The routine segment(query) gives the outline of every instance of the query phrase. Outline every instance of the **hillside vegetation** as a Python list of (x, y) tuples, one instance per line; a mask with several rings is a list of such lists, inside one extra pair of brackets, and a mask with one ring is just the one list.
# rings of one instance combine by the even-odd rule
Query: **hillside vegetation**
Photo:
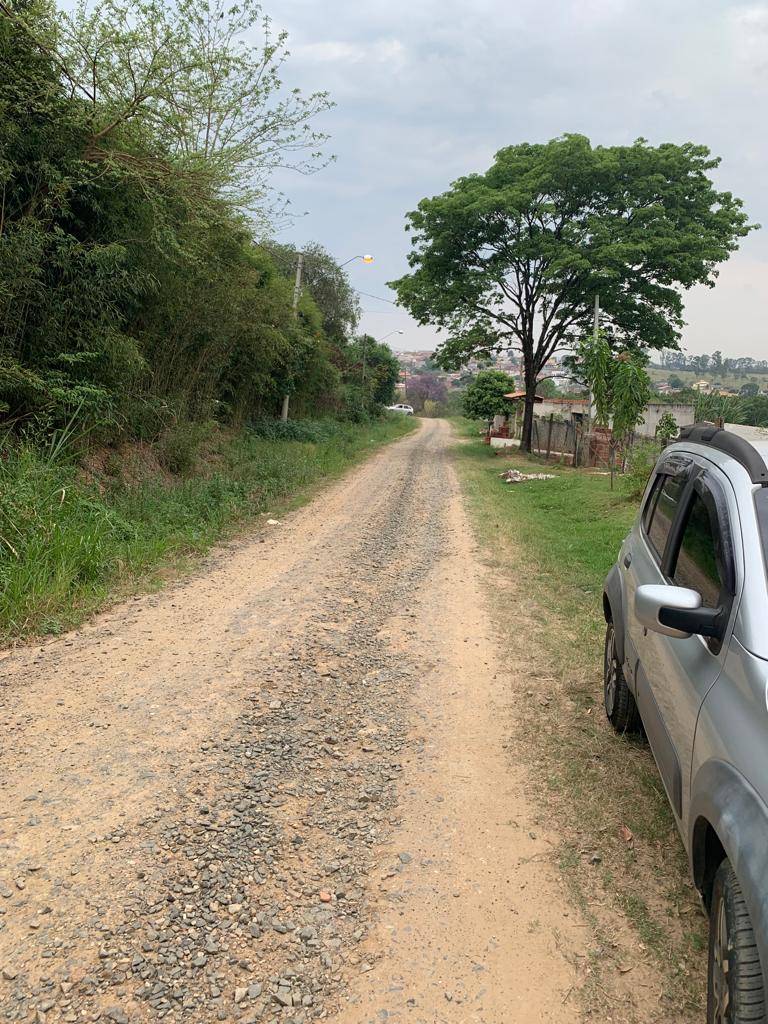
[[(277, 168), (311, 173), (327, 163), (326, 139), (313, 122), (332, 105), (324, 92), (307, 96), (283, 84), (287, 43), (252, 0), (233, 6), (184, 0), (105, 0), (59, 12), (46, 0), (0, 0), (0, 639), (61, 630), (114, 593), (144, 582), (188, 552), (203, 550), (233, 523), (305, 491), (312, 482), (340, 471), (373, 446), (403, 433), (411, 424), (382, 418), (381, 407), (391, 401), (399, 367), (389, 348), (357, 333), (359, 304), (343, 268), (317, 243), (303, 248), (303, 288), (293, 291), (298, 252), (269, 238), (286, 205), (270, 184)], [(287, 395), (292, 420), (279, 423)]]
[(107, 441), (120, 437), (152, 439), (177, 422), (216, 420), (237, 425), (279, 411), (284, 394), (290, 395), (292, 414), (366, 417), (389, 398), (398, 368), (390, 353), (369, 340), (365, 361), (354, 338), (359, 305), (343, 271), (318, 245), (305, 252), (305, 287), (293, 315), (294, 250), (264, 240), (280, 212), (269, 182), (275, 168), (290, 166), (307, 174), (323, 165), (325, 138), (313, 128), (314, 118), (331, 104), (324, 92), (306, 96), (282, 85), (286, 43), (250, 0), (240, 5), (102, 1), (91, 7), (56, 13), (45, 0), (0, 2), (0, 413), (17, 434), (46, 435), (72, 418)]

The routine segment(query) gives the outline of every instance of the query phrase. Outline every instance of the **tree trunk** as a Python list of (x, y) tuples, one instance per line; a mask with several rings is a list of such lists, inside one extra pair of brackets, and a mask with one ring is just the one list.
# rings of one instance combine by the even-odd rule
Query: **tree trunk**
[(533, 344), (532, 339), (526, 339), (522, 346), (525, 394), (523, 420), (520, 447), (521, 451), (530, 452), (532, 443), (534, 411), (538, 370), (534, 363)]
[(530, 387), (526, 386), (526, 394), (524, 402), (524, 411), (523, 422), (520, 446), (520, 451), (531, 452), (533, 419), (535, 400), (535, 384)]

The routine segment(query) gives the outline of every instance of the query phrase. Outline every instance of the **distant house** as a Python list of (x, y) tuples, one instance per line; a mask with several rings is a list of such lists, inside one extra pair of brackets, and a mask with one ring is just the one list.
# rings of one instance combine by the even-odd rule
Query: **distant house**
[(642, 420), (635, 430), (635, 435), (646, 438), (654, 438), (661, 417), (666, 413), (672, 414), (679, 428), (693, 424), (695, 420), (695, 410), (693, 404), (666, 402), (662, 403), (650, 402), (644, 411)]
[(589, 416), (589, 398), (544, 398), (535, 411), (537, 416), (546, 417), (552, 415), (565, 419), (572, 419), (580, 421)]

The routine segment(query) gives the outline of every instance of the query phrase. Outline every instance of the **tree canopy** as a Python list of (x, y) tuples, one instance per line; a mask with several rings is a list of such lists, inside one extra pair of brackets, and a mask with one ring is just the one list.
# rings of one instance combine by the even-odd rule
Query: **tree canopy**
[(290, 392), (296, 414), (370, 415), (389, 392), (375, 373), (363, 379), (352, 346), (359, 311), (356, 297), (340, 266), (317, 244), (306, 248), (304, 287), (293, 315), (294, 250), (264, 241), (273, 226), (272, 172), (280, 165), (306, 172), (322, 166), (324, 136), (313, 127), (315, 115), (329, 107), (327, 95), (283, 88), (287, 43), (253, 0), (232, 6), (217, 0), (102, 0), (59, 13), (45, 0), (0, 0), (0, 418), (17, 430), (44, 431), (77, 415), (105, 436), (155, 436), (175, 420), (216, 418), (236, 424), (276, 412), (282, 395)]
[[(357, 328), (360, 316), (360, 308), (357, 294), (351, 286), (347, 274), (319, 243), (310, 243), (303, 248), (304, 257), (302, 278), (303, 286), (313, 297), (323, 316), (323, 329), (329, 337), (340, 340), (350, 337)], [(293, 281), (299, 251), (292, 245), (271, 241), (264, 243), (264, 248), (273, 258), (283, 274)]]
[(591, 326), (595, 297), (599, 295), (605, 329), (612, 345), (675, 348), (683, 323), (682, 291), (697, 284), (714, 285), (718, 268), (752, 227), (737, 197), (715, 189), (709, 174), (719, 164), (706, 147), (692, 144), (651, 146), (643, 139), (629, 146), (593, 147), (583, 135), (567, 135), (544, 144), (517, 144), (500, 150), (488, 172), (461, 177), (443, 194), (422, 200), (406, 221), (412, 236), (409, 273), (392, 283), (400, 301), (420, 323), (437, 325), (449, 334), (435, 355), (445, 368), (455, 368), (472, 356), (514, 347), (523, 353), (526, 406), (522, 445), (529, 448), (536, 380), (552, 355), (585, 334)]

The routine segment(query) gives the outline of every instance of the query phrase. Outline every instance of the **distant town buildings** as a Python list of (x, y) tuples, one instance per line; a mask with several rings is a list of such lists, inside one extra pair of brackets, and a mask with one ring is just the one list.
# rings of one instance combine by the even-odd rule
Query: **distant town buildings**
[[(450, 387), (454, 387), (469, 377), (484, 369), (491, 367), (506, 373), (515, 378), (516, 384), (521, 384), (523, 379), (523, 368), (520, 358), (512, 352), (503, 352), (492, 357), (491, 361), (476, 359), (469, 360), (459, 371), (446, 371), (435, 369), (431, 364), (433, 351), (393, 351), (398, 359), (401, 367), (400, 388), (411, 374), (422, 372), (434, 373)], [(568, 390), (580, 390), (580, 386), (576, 384), (565, 370), (560, 360), (553, 358), (546, 365), (541, 376), (552, 379), (558, 388)]]

